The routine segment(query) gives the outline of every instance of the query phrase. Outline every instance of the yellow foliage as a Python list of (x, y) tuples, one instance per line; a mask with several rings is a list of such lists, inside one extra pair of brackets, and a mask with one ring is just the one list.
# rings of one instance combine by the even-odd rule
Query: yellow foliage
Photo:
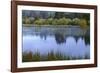
[(86, 19), (80, 19), (80, 20), (79, 24), (81, 28), (87, 28), (87, 23)]

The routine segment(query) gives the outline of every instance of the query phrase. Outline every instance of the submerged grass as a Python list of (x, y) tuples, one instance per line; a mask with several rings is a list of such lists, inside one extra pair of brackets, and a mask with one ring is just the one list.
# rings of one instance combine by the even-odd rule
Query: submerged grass
[(85, 57), (77, 56), (79, 57), (71, 56), (67, 56), (59, 52), (56, 52), (56, 53), (52, 51), (47, 54), (45, 55), (42, 55), (38, 52), (34, 53), (30, 52), (23, 52), (22, 57), (22, 62), (29, 62), (42, 61), (50, 61), (63, 60), (77, 60), (80, 59), (78, 60), (83, 59), (89, 59), (90, 58), (87, 54), (83, 56)]

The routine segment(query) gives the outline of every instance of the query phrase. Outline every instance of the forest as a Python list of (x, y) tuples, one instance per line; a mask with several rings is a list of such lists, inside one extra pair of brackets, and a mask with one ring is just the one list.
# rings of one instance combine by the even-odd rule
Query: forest
[(77, 13), (65, 12), (61, 12), (47, 11), (35, 11), (27, 10), (23, 10), (22, 13), (22, 24), (25, 25), (77, 25), (83, 28), (85, 28), (89, 26), (90, 24), (90, 14), (88, 13)]

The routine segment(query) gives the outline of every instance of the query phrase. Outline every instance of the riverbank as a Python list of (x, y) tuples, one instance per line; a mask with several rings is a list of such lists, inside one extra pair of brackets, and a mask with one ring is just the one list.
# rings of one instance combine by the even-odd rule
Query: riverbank
[(90, 59), (90, 57), (86, 54), (83, 56), (75, 56), (65, 55), (59, 52), (54, 53), (52, 50), (51, 52), (50, 52), (47, 54), (42, 55), (38, 52), (35, 53), (29, 52), (28, 53), (24, 52), (22, 56), (22, 61), (25, 62), (31, 62), (34, 61), (32, 62), (39, 61), (51, 61), (64, 60), (79, 60), (86, 59)]
[(21, 26), (26, 27), (64, 27), (62, 28), (67, 27), (69, 27), (80, 28), (80, 26), (72, 25), (40, 25), (30, 24), (32, 25), (28, 24), (24, 24)]

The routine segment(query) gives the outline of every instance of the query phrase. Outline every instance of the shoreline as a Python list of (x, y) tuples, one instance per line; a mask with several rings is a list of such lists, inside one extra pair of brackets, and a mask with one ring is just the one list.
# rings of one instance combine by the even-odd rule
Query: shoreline
[(73, 25), (75, 26), (71, 25), (40, 25), (28, 24), (24, 24), (21, 26), (26, 27), (79, 27), (81, 26)]

